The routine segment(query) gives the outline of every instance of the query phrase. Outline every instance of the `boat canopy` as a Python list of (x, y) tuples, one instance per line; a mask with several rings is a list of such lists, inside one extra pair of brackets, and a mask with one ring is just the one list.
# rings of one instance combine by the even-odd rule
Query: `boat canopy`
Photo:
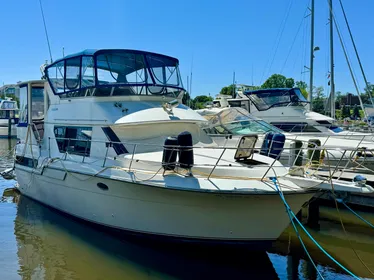
[(245, 93), (248, 97), (253, 103), (259, 111), (267, 110), (273, 107), (298, 106), (307, 104), (308, 102), (302, 94), (299, 88), (273, 88), (271, 89), (264, 89), (252, 91), (246, 91)]
[(56, 61), (45, 68), (45, 74), (54, 93), (62, 97), (103, 96), (134, 95), (159, 95), (176, 97), (184, 90), (179, 70), (179, 61), (175, 58), (159, 54), (135, 50), (113, 49), (105, 49), (101, 50), (86, 50), (76, 54), (70, 55)]

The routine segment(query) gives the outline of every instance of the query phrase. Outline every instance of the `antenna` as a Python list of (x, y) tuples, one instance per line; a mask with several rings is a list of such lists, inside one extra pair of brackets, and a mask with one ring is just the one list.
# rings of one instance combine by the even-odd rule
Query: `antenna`
[(254, 85), (253, 72), (253, 62), (252, 65), (252, 88)]
[(190, 83), (189, 88), (190, 98), (192, 95), (192, 76), (193, 62), (193, 56), (192, 54), (191, 68), (190, 79)]
[(41, 0), (39, 0), (41, 12), (42, 17), (45, 31), (46, 38), (48, 46), (50, 58), (50, 62), (52, 63), (53, 62), (51, 50), (49, 39), (49, 38), (48, 34), (45, 20), (44, 13)]
[(64, 52), (64, 46), (62, 49), (62, 53), (63, 57), (65, 57)]

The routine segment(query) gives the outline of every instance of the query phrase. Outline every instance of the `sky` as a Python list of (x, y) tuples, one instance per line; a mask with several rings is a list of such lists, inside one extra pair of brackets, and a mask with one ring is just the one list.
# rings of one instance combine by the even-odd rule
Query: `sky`
[[(187, 77), (192, 75), (192, 96), (207, 95), (215, 96), (222, 87), (232, 83), (234, 71), (236, 84), (260, 85), (272, 74), (276, 73), (309, 83), (309, 73), (302, 73), (309, 64), (310, 36), (310, 19), (307, 8), (311, 0), (238, 0), (234, 1), (188, 0), (183, 1), (169, 0), (158, 1), (154, 0), (131, 1), (126, 0), (42, 0), (53, 60), (61, 58), (65, 49), (65, 56), (85, 49), (118, 48), (145, 50), (165, 54), (178, 58), (185, 88)], [(41, 78), (39, 67), (50, 58), (40, 9), (39, 0), (26, 0), (10, 1), (0, 0), (0, 30), (2, 34), (0, 44), (0, 85)], [(343, 0), (348, 18), (368, 80), (374, 82), (374, 67), (372, 51), (374, 44), (372, 12), (374, 8), (374, 0)], [(328, 12), (327, 0), (315, 0), (315, 45), (321, 49), (315, 53), (314, 84), (325, 88), (325, 94), (329, 91), (327, 81), (327, 74), (329, 69)], [(337, 91), (348, 92), (356, 92), (339, 40), (335, 33), (335, 82)], [(336, 20), (340, 28), (362, 92), (364, 83), (351, 45), (338, 0), (334, 0)]]

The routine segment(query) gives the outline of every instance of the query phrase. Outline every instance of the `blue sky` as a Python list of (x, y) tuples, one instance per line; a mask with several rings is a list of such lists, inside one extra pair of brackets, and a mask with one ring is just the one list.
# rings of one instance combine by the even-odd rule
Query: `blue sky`
[[(222, 87), (231, 83), (235, 69), (237, 83), (260, 85), (270, 74), (279, 73), (297, 80), (304, 79), (309, 82), (308, 73), (301, 74), (304, 65), (309, 65), (309, 18), (303, 19), (310, 0), (265, 0), (211, 1), (191, 0), (185, 1), (165, 0), (161, 1), (149, 0), (138, 1), (116, 0), (76, 0), (52, 1), (42, 0), (54, 59), (61, 57), (64, 46), (66, 55), (90, 48), (128, 48), (146, 50), (165, 54), (176, 57), (180, 60), (182, 76), (186, 87), (186, 76), (193, 72), (192, 96), (210, 93), (213, 97)], [(39, 67), (49, 57), (38, 0), (19, 0), (17, 1), (1, 1), (0, 8), (1, 12), (0, 21), (2, 37), (0, 47), (0, 84), (41, 78)], [(374, 83), (374, 68), (371, 48), (374, 44), (372, 13), (374, 6), (374, 0), (343, 0), (368, 79)], [(316, 0), (316, 34), (315, 43), (321, 50), (315, 53), (315, 85), (327, 87), (328, 57), (328, 11), (327, 0)], [(335, 60), (336, 82), (336, 90), (355, 92), (337, 35), (335, 36), (336, 50)], [(336, 16), (346, 42), (361, 88), (364, 84), (357, 65), (337, 0), (333, 0), (336, 7)], [(276, 39), (281, 32), (281, 40)]]

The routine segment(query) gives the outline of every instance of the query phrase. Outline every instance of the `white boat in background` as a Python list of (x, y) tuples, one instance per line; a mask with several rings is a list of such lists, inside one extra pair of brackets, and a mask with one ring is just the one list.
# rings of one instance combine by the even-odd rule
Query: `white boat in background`
[[(21, 104), (28, 104), (21, 107), (18, 135), (20, 142), (17, 146), (15, 170), (22, 194), (65, 213), (106, 228), (169, 240), (209, 243), (240, 244), (268, 244), (279, 237), (290, 221), (280, 195), (281, 189), (291, 209), (296, 213), (320, 188), (330, 189), (330, 182), (312, 177), (298, 177), (289, 175), (289, 170), (278, 161), (270, 157), (253, 153), (252, 146), (257, 138), (245, 138), (246, 142), (238, 149), (221, 148), (199, 127), (206, 120), (193, 110), (181, 104), (184, 91), (176, 59), (165, 55), (133, 50), (87, 50), (80, 53), (64, 57), (45, 67), (44, 97), (40, 98), (40, 91), (34, 91), (40, 86), (41, 80), (25, 83), (20, 92)], [(361, 183), (351, 183), (336, 181), (334, 187), (356, 192), (373, 192), (372, 188)], [(276, 176), (279, 187), (273, 181)]]
[(309, 103), (298, 88), (280, 88), (276, 89), (264, 89), (242, 92), (238, 90), (236, 98), (221, 95), (213, 101), (214, 106), (219, 107), (240, 107), (246, 109), (250, 114), (263, 120), (277, 127), (283, 131), (299, 135), (308, 135), (336, 137), (350, 139), (373, 141), (374, 137), (372, 133), (364, 133), (345, 130), (337, 125), (335, 119), (309, 110), (304, 106)]
[[(16, 125), (18, 122), (18, 111), (19, 111), (18, 107), (17, 102), (13, 100), (10, 98), (6, 98), (4, 99), (0, 99), (0, 138), (14, 138), (17, 136), (17, 132)], [(8, 128), (10, 123), (11, 126), (10, 131)]]
[[(280, 133), (286, 136), (285, 148), (279, 158), (282, 163), (292, 165), (293, 163), (294, 155), (291, 149), (297, 141), (301, 141), (304, 157), (308, 154), (311, 142), (316, 140), (320, 141), (320, 145), (325, 151), (324, 158), (320, 160), (322, 166), (330, 165), (334, 168), (343, 169), (355, 168), (361, 172), (368, 173), (374, 173), (374, 143), (367, 141), (362, 141), (351, 139), (331, 137), (327, 134), (319, 134), (315, 135), (307, 133), (292, 133), (284, 131), (279, 128), (272, 125), (259, 118), (252, 116), (246, 109), (238, 107), (224, 107), (220, 108), (214, 107), (204, 109), (195, 110), (209, 121), (203, 125), (204, 131), (210, 135), (218, 145), (228, 147), (237, 147), (243, 135), (258, 135), (259, 137), (256, 148), (259, 150), (267, 133), (279, 134)], [(304, 162), (309, 162), (305, 157)]]

